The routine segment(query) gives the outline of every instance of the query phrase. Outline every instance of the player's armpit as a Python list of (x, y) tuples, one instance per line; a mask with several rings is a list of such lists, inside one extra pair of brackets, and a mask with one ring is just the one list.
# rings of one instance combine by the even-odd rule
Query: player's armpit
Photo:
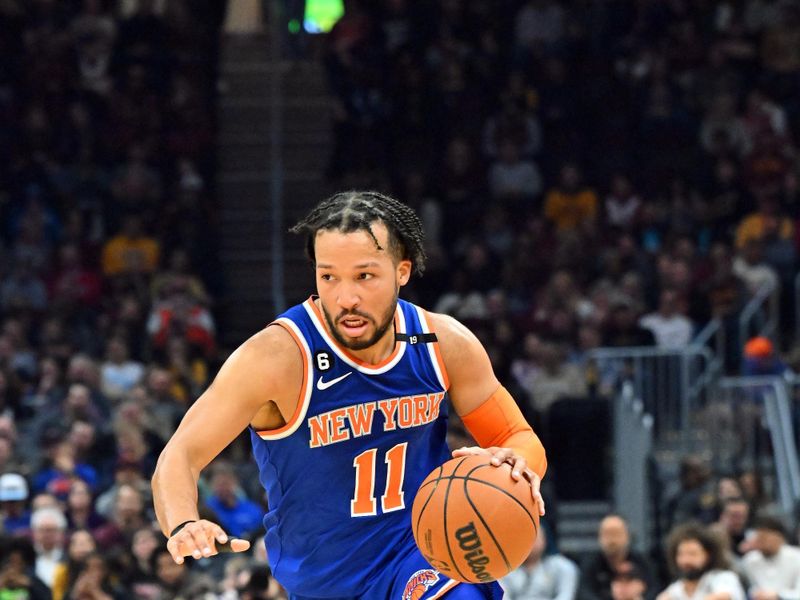
[(506, 389), (501, 386), (481, 405), (461, 417), (465, 426), (481, 447), (500, 447), (511, 448), (525, 458), (529, 468), (542, 478), (547, 470), (547, 462), (544, 446), (525, 419), (515, 401)]

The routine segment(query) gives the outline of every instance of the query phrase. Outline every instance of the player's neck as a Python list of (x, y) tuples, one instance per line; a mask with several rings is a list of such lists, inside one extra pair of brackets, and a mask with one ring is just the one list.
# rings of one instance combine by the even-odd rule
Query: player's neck
[(396, 344), (395, 337), (395, 328), (392, 326), (387, 329), (385, 334), (374, 344), (368, 348), (361, 350), (356, 350), (348, 349), (348, 352), (363, 362), (374, 365), (378, 365), (390, 356), (393, 352)]

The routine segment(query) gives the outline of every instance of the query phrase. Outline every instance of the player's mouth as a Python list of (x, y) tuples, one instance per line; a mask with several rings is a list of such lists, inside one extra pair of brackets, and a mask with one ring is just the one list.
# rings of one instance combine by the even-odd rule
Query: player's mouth
[(366, 332), (369, 323), (366, 319), (355, 316), (350, 317), (345, 317), (339, 320), (339, 325), (349, 337), (358, 337), (362, 335)]

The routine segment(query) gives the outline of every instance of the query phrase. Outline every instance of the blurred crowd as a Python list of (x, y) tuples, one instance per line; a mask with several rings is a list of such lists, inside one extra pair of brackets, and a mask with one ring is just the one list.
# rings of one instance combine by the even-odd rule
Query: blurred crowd
[[(794, 327), (794, 280), (800, 243), (797, 140), (800, 133), (800, 2), (788, 0), (352, 0), (324, 44), (336, 139), (327, 174), (336, 187), (371, 187), (390, 191), (419, 210), (428, 234), (429, 273), (410, 288), (407, 298), (467, 322), (486, 345), (496, 370), (538, 428), (561, 398), (601, 398), (610, 391), (587, 353), (602, 346), (684, 348), (712, 317), (733, 331), (742, 308), (759, 289), (776, 290), (783, 332)], [(267, 503), (240, 438), (201, 481), (201, 505), (230, 532), (253, 540), (253, 554), (176, 566), (164, 550), (163, 536), (154, 526), (148, 480), (158, 454), (188, 406), (206, 386), (227, 352), (218, 339), (215, 303), (224, 285), (215, 246), (214, 114), (218, 37), (226, 3), (207, 0), (0, 0), (0, 477), (0, 597), (40, 599), (195, 599), (280, 598), (283, 592), (269, 579), (259, 520)], [(663, 600), (689, 598), (697, 588), (758, 600), (798, 597), (799, 574), (790, 570), (785, 589), (774, 582), (784, 563), (796, 564), (796, 535), (770, 516), (771, 503), (742, 477), (693, 476), (663, 507), (670, 535), (663, 557), (632, 554), (625, 520), (610, 514), (598, 530), (599, 553), (578, 565), (558, 553), (555, 532), (543, 535), (526, 565), (505, 582), (509, 598), (651, 599), (673, 582)], [(787, 335), (742, 357), (743, 339), (725, 359), (728, 373), (763, 367), (800, 370), (800, 352)]]
[[(780, 519), (768, 516), (757, 517), (748, 526), (746, 515), (752, 505), (744, 496), (726, 498), (714, 506), (713, 517), (707, 521), (693, 520), (676, 525), (665, 539), (662, 551), (656, 559), (633, 548), (633, 535), (625, 519), (617, 514), (607, 514), (597, 528), (597, 551), (588, 555), (579, 563), (558, 552), (548, 543), (549, 533), (544, 528), (538, 537), (531, 553), (522, 566), (501, 580), (507, 600), (686, 600), (690, 599), (733, 600), (772, 600), (795, 597), (800, 591), (800, 549), (797, 545), (797, 538)], [(738, 489), (739, 483), (730, 478), (727, 485)]]
[[(221, 283), (215, 249), (214, 155), (216, 66), (224, 3), (210, 1), (4, 0), (0, 4), (0, 428), (0, 597), (10, 599), (138, 599), (261, 598), (271, 595), (263, 550), (224, 565), (209, 561), (198, 569), (175, 564), (165, 549), (163, 534), (154, 525), (149, 479), (159, 453), (185, 411), (207, 383), (221, 360), (213, 302)], [(260, 531), (264, 500), (253, 490), (249, 500), (240, 483), (239, 461), (216, 464), (204, 483), (203, 508), (238, 535)]]
[[(428, 232), (429, 271), (413, 292), (421, 303), (469, 322), (486, 344), (502, 378), (516, 382), (534, 411), (545, 411), (558, 396), (584, 396), (602, 381), (587, 366), (585, 353), (599, 346), (653, 345), (664, 348), (684, 348), (711, 318), (719, 318), (729, 333), (728, 372), (739, 372), (745, 339), (738, 339), (737, 316), (754, 293), (767, 285), (779, 299), (781, 329), (789, 332), (794, 321), (794, 284), (798, 247), (798, 157), (795, 144), (800, 132), (800, 4), (784, 0), (622, 0), (559, 2), (552, 0), (462, 0), (353, 2), (329, 36), (325, 59), (335, 102), (336, 145), (328, 171), (342, 186), (387, 188), (420, 210)], [(800, 355), (788, 336), (778, 344), (796, 368)]]
[[(553, 477), (563, 482), (564, 472), (555, 472), (566, 453), (576, 452), (577, 478), (606, 495), (597, 448), (608, 445), (609, 416), (584, 402), (565, 412), (563, 400), (609, 397), (614, 383), (590, 356), (595, 348), (641, 346), (680, 351), (714, 318), (728, 339), (722, 354), (727, 374), (787, 374), (800, 368), (800, 353), (791, 334), (797, 318), (794, 295), (800, 237), (800, 164), (796, 144), (800, 134), (800, 2), (788, 0), (465, 0), (352, 2), (328, 38), (324, 59), (334, 96), (335, 144), (328, 175), (342, 187), (388, 189), (420, 211), (428, 236), (429, 269), (407, 296), (434, 310), (451, 314), (468, 324), (487, 347), (496, 370), (551, 449)], [(763, 478), (751, 463), (738, 474), (707, 472), (687, 489), (669, 490), (658, 501), (665, 552), (629, 564), (627, 527), (617, 515), (603, 521), (599, 535), (600, 552), (593, 564), (574, 564), (551, 548), (537, 547), (526, 565), (506, 581), (509, 598), (653, 598), (674, 582), (659, 600), (697, 598), (772, 600), (796, 597), (800, 590), (795, 533), (787, 530), (773, 501), (756, 504), (736, 478)], [(742, 337), (738, 318), (758, 292), (773, 296), (780, 325), (775, 339)], [(736, 482), (736, 490), (721, 500), (714, 489), (716, 481)], [(728, 521), (737, 520), (734, 544), (719, 534)], [(616, 542), (604, 533), (607, 524), (618, 533)]]

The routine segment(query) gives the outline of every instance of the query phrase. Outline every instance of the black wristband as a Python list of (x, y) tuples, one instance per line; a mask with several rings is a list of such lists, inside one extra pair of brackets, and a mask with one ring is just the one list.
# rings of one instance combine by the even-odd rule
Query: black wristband
[(178, 533), (187, 525), (191, 523), (197, 522), (197, 520), (192, 519), (194, 520), (188, 520), (181, 523), (172, 530), (169, 536), (169, 538), (173, 537), (174, 536)]

